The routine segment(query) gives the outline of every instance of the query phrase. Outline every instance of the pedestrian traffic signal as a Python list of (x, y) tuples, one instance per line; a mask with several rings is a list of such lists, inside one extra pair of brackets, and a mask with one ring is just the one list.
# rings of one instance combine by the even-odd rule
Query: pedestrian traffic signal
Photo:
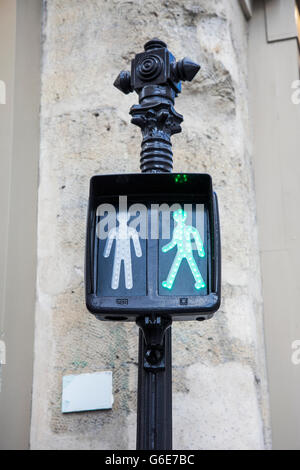
[(219, 307), (220, 301), (220, 237), (217, 198), (213, 192), (211, 178), (205, 174), (167, 174), (156, 174), (99, 175), (91, 178), (87, 231), (86, 258), (86, 301), (88, 309), (99, 318), (105, 320), (133, 320), (146, 314), (169, 315), (175, 320), (202, 319), (210, 318)]

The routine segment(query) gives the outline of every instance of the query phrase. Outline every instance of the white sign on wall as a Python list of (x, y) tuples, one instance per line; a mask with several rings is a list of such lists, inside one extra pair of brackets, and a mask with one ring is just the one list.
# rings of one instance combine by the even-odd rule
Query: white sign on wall
[(0, 80), (0, 104), (6, 104), (6, 86), (4, 81), (2, 80)]
[(108, 409), (111, 409), (113, 404), (112, 379), (112, 371), (103, 371), (103, 372), (79, 374), (80, 375), (69, 375), (63, 376), (62, 410), (63, 413)]
[(6, 346), (4, 341), (0, 340), (0, 365), (6, 364)]

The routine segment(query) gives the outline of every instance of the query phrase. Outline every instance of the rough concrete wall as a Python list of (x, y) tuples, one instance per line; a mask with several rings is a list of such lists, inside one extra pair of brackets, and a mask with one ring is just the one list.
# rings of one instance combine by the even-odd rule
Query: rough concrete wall
[[(268, 407), (261, 316), (262, 307), (250, 141), (248, 132), (247, 51), (247, 23), (236, 0), (153, 1), (91, 0), (52, 0), (44, 3), (40, 173), (38, 228), (38, 291), (36, 315), (35, 372), (33, 397), (32, 448), (134, 449), (137, 375), (137, 327), (133, 324), (115, 324), (99, 322), (85, 310), (83, 273), (86, 214), (89, 178), (96, 173), (139, 172), (140, 130), (130, 124), (129, 107), (138, 100), (136, 96), (123, 96), (111, 85), (121, 68), (128, 68), (132, 58), (153, 35), (162, 38), (178, 58), (188, 55), (202, 65), (201, 71), (191, 84), (184, 84), (184, 92), (177, 100), (176, 109), (184, 115), (183, 133), (173, 138), (175, 171), (210, 172), (219, 196), (223, 247), (223, 304), (215, 318), (204, 323), (190, 322), (173, 325), (173, 387), (174, 449), (261, 449), (269, 446)], [(113, 410), (65, 415), (60, 412), (62, 374), (104, 370), (113, 370), (115, 404)]]

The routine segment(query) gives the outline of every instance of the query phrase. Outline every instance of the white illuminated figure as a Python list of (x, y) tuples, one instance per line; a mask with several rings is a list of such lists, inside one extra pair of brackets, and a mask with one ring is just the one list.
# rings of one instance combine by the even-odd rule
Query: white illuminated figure
[(117, 216), (119, 223), (118, 227), (112, 228), (109, 233), (104, 251), (104, 257), (108, 258), (110, 254), (113, 242), (115, 239), (115, 252), (111, 284), (111, 289), (118, 289), (119, 285), (121, 270), (121, 263), (124, 262), (125, 284), (126, 289), (132, 289), (133, 287), (132, 265), (131, 258), (131, 248), (130, 244), (132, 238), (136, 256), (141, 258), (142, 252), (138, 232), (133, 228), (128, 226), (127, 223), (130, 217), (127, 211), (120, 211)]
[(162, 251), (165, 253), (177, 246), (177, 252), (168, 275), (167, 280), (162, 282), (162, 286), (167, 289), (172, 289), (175, 279), (183, 259), (186, 259), (194, 277), (195, 281), (195, 288), (198, 290), (205, 287), (205, 283), (201, 275), (193, 255), (192, 238), (194, 239), (197, 247), (198, 254), (202, 259), (205, 255), (202, 238), (201, 237), (198, 231), (195, 227), (186, 225), (185, 222), (187, 217), (187, 213), (181, 209), (174, 212), (173, 217), (176, 224), (173, 233), (172, 240), (166, 245), (162, 247)]

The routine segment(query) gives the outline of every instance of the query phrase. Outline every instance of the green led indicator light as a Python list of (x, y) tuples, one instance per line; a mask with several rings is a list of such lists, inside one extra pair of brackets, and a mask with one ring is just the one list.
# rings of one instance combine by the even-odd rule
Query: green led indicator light
[(206, 287), (205, 283), (198, 268), (197, 264), (194, 258), (192, 244), (192, 237), (194, 240), (197, 247), (198, 254), (202, 259), (205, 255), (205, 253), (201, 237), (198, 231), (195, 227), (186, 225), (185, 222), (187, 217), (187, 213), (184, 210), (180, 209), (174, 212), (173, 217), (176, 224), (173, 233), (172, 240), (166, 245), (162, 247), (162, 252), (165, 253), (177, 246), (177, 252), (166, 280), (162, 282), (162, 286), (167, 289), (171, 290), (183, 259), (186, 259), (194, 277), (195, 281), (195, 288), (198, 290)]
[(175, 183), (186, 183), (188, 180), (188, 176), (185, 174), (179, 174), (175, 175), (174, 179)]

